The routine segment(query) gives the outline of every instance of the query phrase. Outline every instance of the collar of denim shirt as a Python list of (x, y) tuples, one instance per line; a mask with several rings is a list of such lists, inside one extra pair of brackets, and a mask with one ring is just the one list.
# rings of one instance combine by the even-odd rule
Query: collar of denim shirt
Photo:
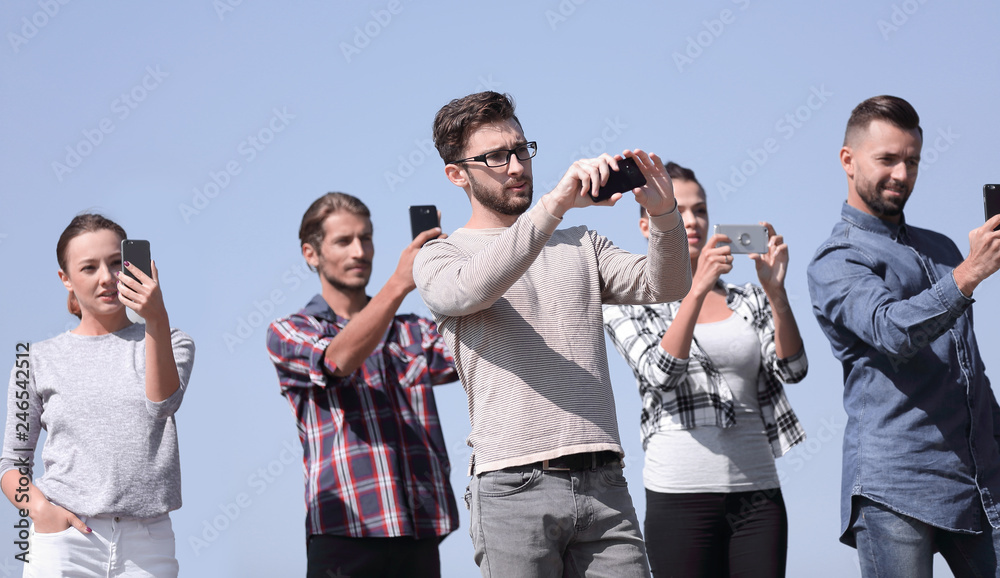
[(850, 205), (845, 201), (842, 208), (842, 219), (848, 223), (863, 230), (888, 237), (894, 240), (901, 238), (905, 240), (909, 234), (905, 220), (905, 214), (901, 214), (900, 223), (896, 224), (886, 221), (870, 214), (862, 211)]

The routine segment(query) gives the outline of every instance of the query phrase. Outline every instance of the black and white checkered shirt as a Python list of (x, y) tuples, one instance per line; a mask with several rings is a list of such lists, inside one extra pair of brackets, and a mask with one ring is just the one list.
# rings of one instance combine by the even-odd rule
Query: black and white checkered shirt
[[(677, 313), (680, 301), (662, 304), (606, 306), (603, 311), (605, 328), (616, 348), (628, 363), (636, 376), (643, 406), (640, 424), (644, 448), (656, 431), (686, 429), (702, 426), (730, 427), (736, 423), (732, 393), (712, 361), (692, 337), (689, 359), (677, 359), (660, 347), (660, 341)], [(778, 457), (805, 438), (805, 433), (786, 398), (782, 383), (794, 383), (804, 379), (809, 365), (804, 350), (786, 359), (779, 359), (776, 353), (772, 312), (763, 289), (752, 284), (739, 286), (720, 283), (726, 291), (728, 307), (753, 327), (760, 339), (762, 362), (758, 380), (758, 396), (762, 418), (774, 456)]]

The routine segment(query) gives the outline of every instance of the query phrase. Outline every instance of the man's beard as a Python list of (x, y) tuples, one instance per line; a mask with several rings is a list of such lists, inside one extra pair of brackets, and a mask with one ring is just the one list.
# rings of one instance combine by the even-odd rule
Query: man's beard
[(364, 261), (369, 267), (367, 276), (362, 279), (353, 279), (349, 282), (345, 281), (341, 278), (323, 273), (323, 263), (321, 262), (319, 270), (321, 274), (328, 284), (340, 292), (345, 293), (355, 293), (359, 292), (364, 293), (370, 278), (371, 266), (370, 262)]
[[(870, 183), (863, 181), (858, 182), (857, 191), (860, 197), (876, 216), (893, 217), (901, 214), (911, 191), (905, 182), (890, 180), (884, 183)], [(901, 193), (901, 197), (889, 199), (882, 194), (888, 188)]]
[(530, 177), (525, 177), (518, 179), (527, 183), (524, 193), (511, 194), (505, 185), (496, 193), (489, 191), (487, 187), (480, 185), (470, 173), (469, 180), (473, 196), (481, 205), (499, 214), (514, 216), (524, 213), (531, 205), (533, 193), (533, 184)]

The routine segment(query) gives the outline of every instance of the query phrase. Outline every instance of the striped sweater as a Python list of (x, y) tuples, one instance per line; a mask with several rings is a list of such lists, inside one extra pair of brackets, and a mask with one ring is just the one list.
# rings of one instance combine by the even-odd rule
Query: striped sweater
[(430, 241), (421, 249), (414, 263), (414, 276), (419, 292), (436, 319), (440, 332), (454, 355), (456, 366), (468, 398), (471, 432), (467, 442), (474, 449), (469, 473), (480, 473), (581, 452), (612, 450), (622, 455), (602, 327), (602, 304), (643, 304), (680, 300), (690, 288), (690, 263), (684, 226), (676, 212), (651, 219), (649, 257), (628, 253), (584, 226), (555, 230), (560, 221), (538, 204), (506, 229), (458, 229), (446, 239)]

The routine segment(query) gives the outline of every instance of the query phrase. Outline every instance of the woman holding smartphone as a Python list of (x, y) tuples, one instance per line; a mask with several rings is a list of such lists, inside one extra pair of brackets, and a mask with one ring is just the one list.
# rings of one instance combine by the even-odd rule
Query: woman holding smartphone
[[(179, 407), (193, 366), (194, 346), (190, 337), (169, 325), (154, 263), (148, 276), (132, 263), (121, 263), (120, 247), (127, 234), (119, 225), (99, 215), (85, 213), (74, 218), (57, 243), (58, 275), (69, 292), (68, 307), (81, 321), (75, 329), (30, 346), (29, 365), (12, 370), (8, 396), (8, 412), (0, 470), (0, 487), (11, 502), (30, 516), (32, 524), (24, 576), (154, 576), (158, 578), (177, 576), (178, 567), (169, 512), (181, 506), (179, 458), (174, 414)], [(43, 427), (48, 432), (41, 454), (45, 473), (33, 481), (31, 473), (38, 434)], [(145, 324), (131, 324), (126, 314), (126, 306), (143, 317)], [(124, 265), (139, 281), (120, 273)]]
[[(683, 301), (645, 306), (613, 306), (605, 309), (604, 318), (609, 335), (634, 372), (644, 401), (641, 423), (645, 453), (644, 478), (647, 501), (644, 534), (653, 575), (686, 577), (715, 576), (768, 577), (785, 576), (788, 523), (774, 459), (805, 438), (803, 431), (784, 394), (782, 383), (798, 382), (806, 376), (808, 359), (783, 285), (788, 263), (788, 248), (770, 224), (767, 254), (751, 254), (761, 286), (724, 284), (719, 277), (732, 270), (733, 255), (725, 235), (708, 236), (708, 212), (705, 193), (691, 170), (668, 162), (679, 210), (688, 236), (693, 286)], [(643, 214), (639, 228), (648, 237), (648, 220)]]

